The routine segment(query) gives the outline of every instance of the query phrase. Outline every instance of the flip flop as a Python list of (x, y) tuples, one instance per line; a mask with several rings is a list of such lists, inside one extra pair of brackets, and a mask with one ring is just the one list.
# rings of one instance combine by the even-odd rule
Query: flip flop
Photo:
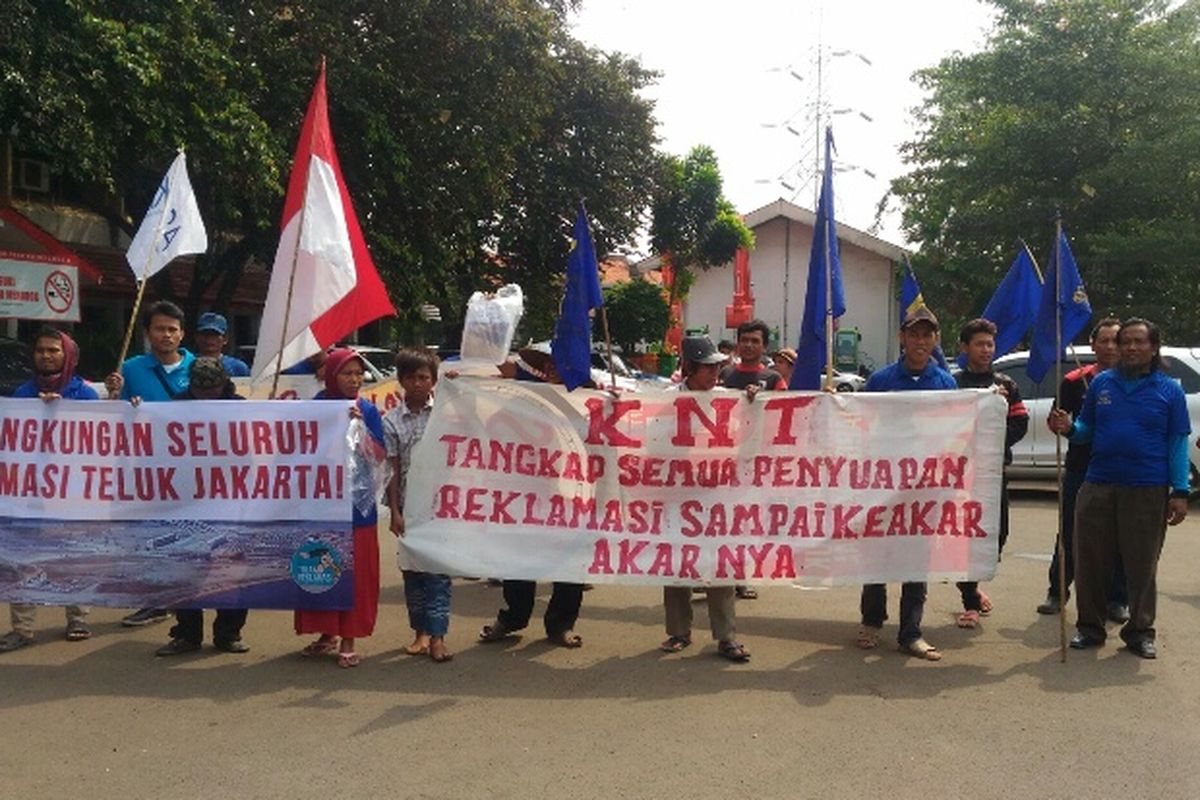
[(402, 648), (403, 652), (407, 655), (412, 656), (420, 656), (429, 654), (430, 650), (429, 646), (423, 646), (416, 649), (412, 649), (412, 645), (409, 645)]
[(507, 628), (498, 621), (490, 625), (485, 625), (481, 630), (478, 637), (479, 641), (485, 643), (492, 643), (514, 638), (516, 634)]
[(957, 627), (967, 629), (973, 629), (979, 627), (980, 623), (980, 612), (973, 610), (968, 610), (959, 614), (956, 619), (956, 623)]
[(33, 643), (33, 636), (27, 636), (13, 631), (0, 638), (0, 652), (11, 652), (25, 647)]
[(942, 652), (922, 638), (900, 646), (900, 650), (916, 657), (929, 661), (939, 661), (942, 657)]
[(304, 647), (300, 652), (301, 656), (306, 658), (334, 654), (339, 646), (339, 641), (335, 638), (327, 640), (317, 640)]
[(547, 640), (558, 646), (570, 649), (579, 648), (583, 645), (582, 637), (569, 630), (546, 636)]
[(750, 661), (750, 654), (743, 645), (737, 642), (720, 642), (718, 646), (718, 654), (723, 657), (729, 660), (741, 663)]
[(65, 637), (67, 641), (82, 641), (91, 638), (92, 633), (88, 626), (83, 622), (79, 620), (74, 620), (69, 622), (66, 628)]
[(359, 666), (360, 662), (360, 658), (356, 652), (352, 651), (338, 652), (338, 659), (337, 663), (339, 668), (353, 668)]
[(864, 650), (877, 648), (880, 642), (881, 634), (881, 629), (867, 625), (862, 625), (859, 630), (856, 641), (857, 647)]
[(993, 609), (993, 604), (989, 597), (979, 588), (977, 592), (980, 602), (980, 614), (985, 616), (991, 613)]
[(660, 644), (659, 649), (664, 652), (669, 653), (678, 653), (690, 646), (691, 642), (689, 638), (677, 636), (672, 636)]
[(443, 642), (439, 652), (431, 645), (428, 653), (432, 661), (436, 663), (445, 663), (453, 659), (454, 654), (446, 650), (444, 643)]

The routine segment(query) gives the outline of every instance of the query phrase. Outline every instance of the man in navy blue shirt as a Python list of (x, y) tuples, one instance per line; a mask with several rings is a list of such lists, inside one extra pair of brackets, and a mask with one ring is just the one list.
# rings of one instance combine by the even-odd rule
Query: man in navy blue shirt
[[(68, 334), (46, 326), (37, 332), (34, 340), (33, 357), (34, 373), (32, 379), (18, 387), (14, 393), (13, 398), (39, 398), (45, 402), (52, 402), (60, 399), (77, 400), (98, 400), (98, 393), (75, 373), (79, 360), (79, 347)], [(33, 627), (36, 617), (36, 604), (12, 603), (10, 607), (12, 631), (0, 639), (0, 652), (9, 652), (26, 646), (33, 642)], [(65, 638), (69, 641), (80, 641), (91, 637), (91, 632), (86, 622), (88, 608), (69, 604), (65, 609), (67, 622)]]
[[(908, 314), (902, 322), (900, 333), (902, 355), (898, 361), (875, 372), (868, 380), (865, 391), (900, 391), (953, 390), (957, 388), (954, 378), (937, 364), (932, 355), (938, 343), (940, 327), (935, 315), (927, 307), (921, 306)], [(910, 582), (902, 584), (898, 641), (901, 650), (932, 662), (941, 659), (942, 653), (925, 640), (920, 627), (928, 586), (923, 582)], [(878, 646), (882, 626), (887, 617), (887, 584), (865, 584), (862, 589), (860, 602), (861, 622), (857, 643), (860, 648), (871, 649)]]
[(1121, 359), (1117, 367), (1098, 374), (1087, 391), (1082, 410), (1073, 424), (1064, 410), (1052, 411), (1051, 429), (1068, 435), (1072, 442), (1092, 442), (1092, 456), (1076, 501), (1075, 534), (1075, 568), (1077, 631), (1070, 644), (1075, 649), (1099, 648), (1106, 640), (1106, 595), (1118, 555), (1125, 566), (1131, 615), (1119, 634), (1130, 652), (1147, 659), (1155, 659), (1156, 571), (1167, 525), (1177, 525), (1186, 517), (1189, 482), (1188, 439), (1191, 430), (1184, 392), (1180, 384), (1160, 371), (1160, 334), (1156, 325), (1144, 319), (1132, 318), (1122, 323), (1117, 336)]

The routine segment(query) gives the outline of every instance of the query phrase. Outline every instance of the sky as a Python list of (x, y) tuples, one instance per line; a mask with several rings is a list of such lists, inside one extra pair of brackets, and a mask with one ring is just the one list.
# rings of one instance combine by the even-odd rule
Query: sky
[[(782, 197), (812, 209), (816, 188), (812, 182), (816, 130), (812, 109), (817, 93), (816, 52), (825, 52), (820, 84), (831, 117), (837, 149), (835, 164), (845, 169), (834, 177), (836, 220), (862, 230), (872, 229), (877, 207), (891, 180), (906, 171), (897, 147), (913, 136), (912, 111), (924, 98), (911, 74), (954, 52), (971, 53), (983, 47), (993, 14), (989, 6), (977, 0), (717, 0), (585, 0), (570, 22), (576, 38), (600, 49), (638, 56), (644, 66), (662, 73), (659, 81), (644, 94), (655, 101), (662, 150), (682, 156), (696, 144), (711, 145), (719, 158), (726, 196), (744, 214)], [(893, 199), (876, 232), (883, 239), (904, 245), (897, 204)]]

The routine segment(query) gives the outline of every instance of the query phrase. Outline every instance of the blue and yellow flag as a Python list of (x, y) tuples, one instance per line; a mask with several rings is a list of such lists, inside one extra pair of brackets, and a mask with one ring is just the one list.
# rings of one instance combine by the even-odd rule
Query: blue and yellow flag
[(591, 345), (592, 311), (604, 304), (599, 278), (598, 267), (585, 208), (581, 201), (573, 233), (573, 243), (567, 263), (565, 291), (551, 346), (552, 356), (558, 373), (569, 391), (587, 382), (591, 376)]
[(827, 318), (831, 317), (835, 320), (845, 314), (846, 310), (834, 208), (832, 156), (833, 140), (831, 128), (827, 127), (825, 141), (825, 166), (818, 206), (811, 250), (805, 303), (796, 358), (788, 389), (815, 390), (820, 389), (827, 358)]
[[(902, 321), (910, 314), (923, 307), (928, 308), (923, 296), (920, 286), (910, 263), (906, 259), (905, 272), (901, 287), (900, 312), (900, 320)], [(942, 349), (939, 345), (934, 348), (932, 356), (941, 368), (948, 370), (949, 368)]]
[[(1086, 326), (1093, 315), (1085, 288), (1066, 236), (1060, 229), (1055, 247), (1044, 279), (1027, 366), (1027, 374), (1034, 383), (1041, 383), (1051, 366), (1062, 359), (1063, 352), (1057, 348), (1056, 318), (1061, 317), (1061, 341), (1065, 348)], [(1061, 269), (1061, 277), (1056, 280), (1056, 272)], [(1059, 289), (1056, 299), (1056, 281)]]

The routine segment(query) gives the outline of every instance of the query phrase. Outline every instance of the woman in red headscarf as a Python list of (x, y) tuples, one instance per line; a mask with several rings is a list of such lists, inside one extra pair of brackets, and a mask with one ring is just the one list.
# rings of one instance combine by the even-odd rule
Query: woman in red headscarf
[[(301, 651), (304, 656), (311, 656), (338, 653), (338, 666), (347, 668), (359, 665), (359, 657), (355, 650), (355, 638), (370, 636), (375, 628), (380, 587), (380, 561), (377, 530), (377, 514), (373, 502), (366, 514), (353, 506), (354, 561), (353, 565), (354, 593), (353, 607), (347, 611), (296, 610), (295, 615), (295, 629), (298, 635), (318, 633), (320, 637)], [(365, 365), (361, 356), (351, 349), (341, 348), (330, 351), (325, 363), (325, 390), (317, 395), (317, 399), (352, 401), (351, 416), (361, 419), (372, 437), (382, 450), (384, 443), (381, 415), (372, 403), (358, 396), (364, 377)]]

